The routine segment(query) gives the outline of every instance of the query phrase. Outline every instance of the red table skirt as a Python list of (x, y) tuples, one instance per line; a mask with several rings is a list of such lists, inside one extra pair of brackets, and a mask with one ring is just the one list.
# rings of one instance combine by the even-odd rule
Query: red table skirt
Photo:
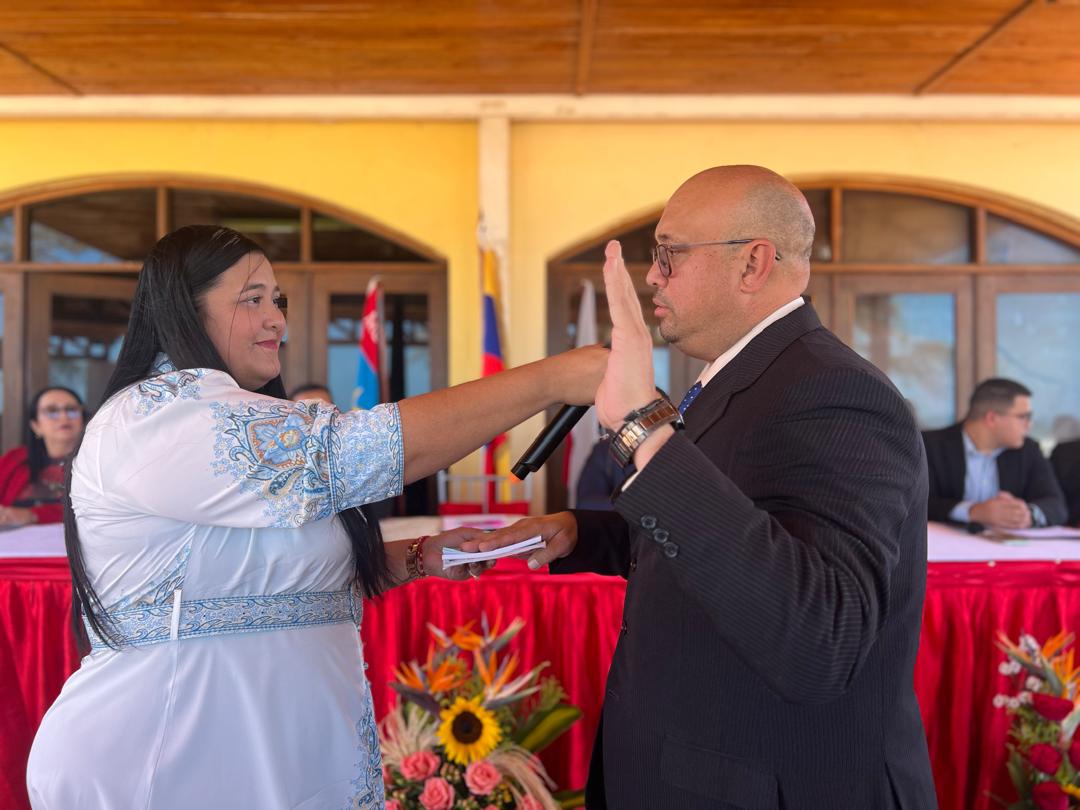
[[(1022, 630), (1043, 639), (1063, 628), (1080, 628), (1080, 563), (939, 563), (930, 565), (920, 653), (915, 678), (942, 810), (990, 810), (989, 793), (1012, 796), (1004, 765), (1007, 716), (992, 707), (992, 696), (1006, 689), (1009, 681), (996, 672), (1002, 657), (993, 643), (1000, 628), (1015, 638)], [(583, 785), (608, 667), (618, 635), (624, 590), (623, 580), (592, 576), (555, 576), (496, 571), (477, 581), (459, 584), (430, 580), (397, 589), (366, 605), (362, 634), (377, 713), (381, 717), (393, 697), (388, 685), (394, 664), (426, 655), (429, 623), (449, 629), (486, 613), (492, 618), (501, 612), (506, 620), (520, 615), (529, 623), (514, 643), (524, 662), (551, 661), (550, 673), (559, 678), (573, 702), (584, 710), (584, 719), (542, 755), (559, 786)], [(0, 807), (27, 807), (23, 781), (26, 758), (34, 730), (70, 672), (77, 666), (68, 619), (70, 592), (67, 568), (63, 560), (0, 560), (0, 799)]]

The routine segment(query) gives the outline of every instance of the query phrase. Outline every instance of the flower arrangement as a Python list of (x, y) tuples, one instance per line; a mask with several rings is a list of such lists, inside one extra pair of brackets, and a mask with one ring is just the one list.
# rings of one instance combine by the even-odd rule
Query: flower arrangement
[(1041, 645), (1029, 635), (1022, 634), (1016, 644), (1000, 633), (998, 645), (1007, 658), (999, 667), (1000, 674), (1012, 677), (1017, 693), (1013, 695), (998, 694), (994, 699), (994, 707), (1008, 711), (1013, 719), (1009, 734), (1007, 768), (1020, 799), (1012, 804), (1002, 801), (1011, 810), (1069, 810), (1080, 807), (1080, 737), (1075, 734), (1080, 721), (1080, 667), (1075, 666), (1073, 649), (1068, 649), (1074, 640), (1073, 635), (1062, 631)]
[(525, 624), (519, 617), (500, 632), (500, 618), (491, 626), (484, 614), (478, 633), (471, 622), (449, 634), (429, 624), (432, 639), (426, 661), (402, 663), (397, 669), (392, 687), (402, 698), (381, 723), (380, 732), (387, 810), (556, 810), (583, 806), (581, 791), (552, 794), (553, 784), (536, 754), (564, 732), (582, 715), (579, 709), (567, 703), (567, 697), (556, 678), (541, 678), (546, 662), (520, 674), (517, 654), (505, 655), (504, 648)]

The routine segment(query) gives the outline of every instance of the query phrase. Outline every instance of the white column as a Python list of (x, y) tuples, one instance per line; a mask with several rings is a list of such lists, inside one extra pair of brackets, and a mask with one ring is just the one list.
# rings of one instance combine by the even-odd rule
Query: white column
[(500, 335), (505, 364), (509, 367), (508, 349), (509, 343), (507, 334), (511, 295), (509, 265), (510, 205), (510, 121), (507, 116), (481, 118), (479, 122), (478, 145), (478, 172), (480, 219), (484, 232), (482, 236), (494, 250), (498, 258), (503, 333)]

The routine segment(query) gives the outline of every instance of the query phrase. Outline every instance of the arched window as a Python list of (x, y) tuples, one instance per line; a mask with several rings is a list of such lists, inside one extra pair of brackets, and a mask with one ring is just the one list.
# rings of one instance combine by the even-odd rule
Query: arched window
[(123, 339), (139, 267), (155, 241), (170, 230), (188, 224), (222, 224), (247, 234), (263, 247), (290, 302), (288, 338), (282, 349), (286, 386), (309, 381), (327, 381), (338, 405), (348, 408), (355, 383), (360, 319), (367, 282), (376, 274), (384, 280), (390, 399), (397, 399), (447, 385), (446, 264), (442, 258), (417, 241), (331, 204), (253, 185), (182, 177), (160, 177), (78, 181), (0, 196), (0, 322), (2, 333), (3, 446), (19, 444), (23, 402), (36, 390), (48, 384), (65, 384), (80, 392), (96, 408)]
[[(814, 212), (817, 225), (809, 293), (824, 323), (860, 353), (884, 370), (911, 403), (923, 428), (940, 427), (962, 418), (975, 383), (990, 376), (1012, 377), (1033, 389), (1035, 417), (1031, 434), (1046, 446), (1080, 435), (1080, 246), (1080, 224), (1058, 214), (979, 192), (904, 182), (828, 178), (799, 183)], [(645, 280), (659, 210), (568, 249), (549, 262), (549, 352), (572, 346), (582, 279), (596, 283), (601, 335), (609, 329), (600, 270), (606, 241), (618, 238), (644, 303), (651, 295)], [(665, 347), (655, 335), (657, 378), (678, 399), (702, 366)], [(549, 485), (549, 507), (562, 506), (557, 486)]]

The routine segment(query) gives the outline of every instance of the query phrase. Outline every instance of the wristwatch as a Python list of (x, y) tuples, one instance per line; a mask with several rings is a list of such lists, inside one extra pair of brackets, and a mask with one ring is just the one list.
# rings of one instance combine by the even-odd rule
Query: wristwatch
[(665, 397), (659, 397), (641, 408), (630, 412), (625, 418), (623, 426), (613, 436), (610, 446), (611, 454), (619, 466), (624, 468), (629, 465), (636, 450), (650, 434), (663, 425), (669, 424), (677, 430), (685, 426), (681, 415), (673, 403)]

